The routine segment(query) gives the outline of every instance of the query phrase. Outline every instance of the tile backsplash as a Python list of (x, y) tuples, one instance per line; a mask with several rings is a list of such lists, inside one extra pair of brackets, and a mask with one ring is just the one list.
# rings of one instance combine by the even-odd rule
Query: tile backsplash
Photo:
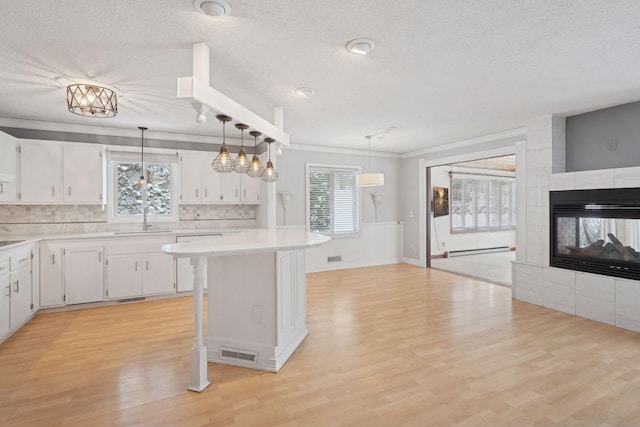
[[(0, 205), (0, 234), (47, 234), (118, 231), (137, 229), (140, 223), (109, 223), (107, 212), (99, 205)], [(256, 211), (256, 205), (180, 205), (179, 210), (179, 222), (161, 223), (163, 228), (179, 229), (234, 228), (255, 227)]]

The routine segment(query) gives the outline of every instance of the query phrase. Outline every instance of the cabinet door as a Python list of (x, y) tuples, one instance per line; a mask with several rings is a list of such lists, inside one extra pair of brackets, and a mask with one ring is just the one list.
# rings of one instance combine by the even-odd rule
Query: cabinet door
[(115, 299), (138, 296), (142, 296), (142, 267), (141, 256), (126, 254), (124, 255), (112, 255), (107, 258), (107, 299)]
[(8, 274), (0, 276), (0, 339), (6, 336), (10, 331), (10, 294), (11, 290), (10, 281), (10, 276)]
[(94, 144), (76, 144), (63, 147), (63, 164), (64, 202), (80, 204), (98, 204), (102, 203), (103, 177), (102, 146)]
[(43, 244), (40, 249), (40, 303), (41, 307), (48, 307), (64, 305), (64, 295), (62, 263), (62, 245)]
[(240, 179), (241, 181), (241, 201), (244, 203), (254, 204), (259, 202), (260, 182), (262, 181), (258, 178), (253, 178), (245, 174), (242, 174)]
[(240, 174), (233, 172), (231, 173), (221, 174), (222, 196), (222, 202), (227, 203), (240, 203)]
[(31, 287), (31, 270), (28, 268), (22, 268), (10, 273), (11, 288), (10, 305), (10, 327), (12, 330), (17, 328), (23, 324), (32, 314), (31, 295), (32, 292)]
[(191, 203), (201, 203), (202, 199), (201, 176), (201, 164), (200, 153), (195, 151), (180, 151), (180, 203), (184, 204)]
[(16, 138), (3, 132), (0, 132), (0, 174), (7, 174), (2, 181), (13, 181), (11, 182), (0, 182), (0, 202), (16, 202), (16, 166), (17, 162), (16, 149)]
[(61, 146), (55, 143), (22, 143), (20, 149), (20, 184), (19, 201), (30, 203), (53, 203), (61, 201), (61, 171), (62, 155)]
[(66, 304), (73, 304), (103, 301), (103, 279), (104, 275), (102, 255), (102, 246), (84, 246), (82, 247), (69, 247), (65, 249), (65, 274)]
[(166, 293), (171, 293), (175, 291), (175, 284), (174, 261), (173, 257), (163, 253), (157, 253), (153, 254), (145, 254), (143, 257), (143, 294), (148, 295)]
[(206, 203), (219, 203), (221, 200), (221, 174), (211, 167), (211, 163), (215, 157), (213, 153), (201, 152), (200, 154), (201, 158), (202, 174), (202, 186), (203, 190), (202, 201)]

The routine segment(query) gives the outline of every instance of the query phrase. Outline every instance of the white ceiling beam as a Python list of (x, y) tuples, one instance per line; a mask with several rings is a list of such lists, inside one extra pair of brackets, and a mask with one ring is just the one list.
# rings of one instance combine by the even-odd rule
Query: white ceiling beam
[[(224, 114), (230, 116), (234, 121), (245, 124), (262, 133), (264, 137), (269, 136), (285, 146), (289, 147), (289, 135), (277, 126), (269, 122), (220, 92), (209, 85), (209, 48), (203, 43), (193, 43), (193, 75), (189, 77), (179, 77), (177, 85), (177, 99), (186, 99), (192, 103), (200, 103), (205, 105), (216, 114)], [(281, 111), (282, 116), (279, 121), (279, 126), (283, 124), (283, 115)]]

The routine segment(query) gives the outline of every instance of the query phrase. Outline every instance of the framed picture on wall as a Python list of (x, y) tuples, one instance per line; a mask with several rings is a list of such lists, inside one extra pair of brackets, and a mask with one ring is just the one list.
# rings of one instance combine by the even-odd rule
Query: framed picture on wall
[(434, 207), (434, 217), (438, 217), (442, 216), (449, 215), (449, 205), (448, 188), (440, 187), (433, 187)]

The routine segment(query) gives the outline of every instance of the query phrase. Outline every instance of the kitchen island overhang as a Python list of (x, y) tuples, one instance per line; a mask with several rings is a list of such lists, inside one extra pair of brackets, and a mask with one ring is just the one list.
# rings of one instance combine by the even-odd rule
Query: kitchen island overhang
[[(329, 241), (330, 237), (321, 234), (289, 229), (251, 229), (238, 232), (230, 232), (205, 240), (163, 245), (163, 252), (179, 258), (190, 258), (194, 273), (194, 295), (195, 343), (191, 351), (191, 369), (188, 390), (203, 391), (210, 383), (207, 376), (207, 361), (277, 372), (300, 344), (308, 333), (306, 325), (306, 292), (305, 249), (320, 246)], [(207, 337), (203, 338), (203, 293), (206, 270), (208, 289), (208, 308)]]

